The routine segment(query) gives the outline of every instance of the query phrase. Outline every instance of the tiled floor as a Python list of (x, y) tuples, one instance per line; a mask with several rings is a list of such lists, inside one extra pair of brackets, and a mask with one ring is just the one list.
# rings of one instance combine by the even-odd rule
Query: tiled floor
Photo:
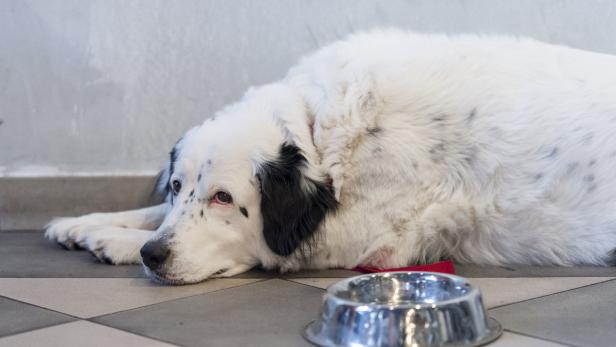
[[(139, 266), (117, 267), (99, 264), (86, 252), (68, 252), (44, 240), (40, 232), (0, 232), (0, 346), (291, 346), (310, 346), (300, 335), (302, 328), (316, 317), (324, 288), (341, 278), (357, 274), (351, 271), (333, 270), (282, 275), (255, 270), (230, 279), (211, 280), (197, 285), (174, 287), (157, 285), (144, 278)], [(481, 289), (490, 314), (502, 323), (506, 330), (505, 334), (490, 346), (615, 346), (616, 336), (616, 268), (558, 268), (457, 266), (458, 273), (468, 278)]]

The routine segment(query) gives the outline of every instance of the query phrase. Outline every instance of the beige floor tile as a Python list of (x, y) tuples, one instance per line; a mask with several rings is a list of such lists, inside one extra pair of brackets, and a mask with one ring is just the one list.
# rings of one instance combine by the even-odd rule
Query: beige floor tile
[(54, 347), (80, 347), (84, 346), (93, 347), (123, 346), (140, 347), (170, 347), (175, 345), (173, 345), (150, 339), (116, 329), (85, 321), (79, 321), (40, 329), (3, 338), (0, 338), (0, 346), (25, 347), (39, 346)]
[(502, 336), (498, 340), (486, 346), (493, 347), (554, 347), (563, 346), (563, 345), (548, 341), (544, 340), (537, 339), (513, 333), (508, 332), (504, 332)]
[(485, 305), (489, 308), (517, 302), (537, 297), (559, 292), (584, 286), (605, 281), (611, 279), (606, 277), (560, 277), (538, 278), (469, 278), (469, 281), (480, 288)]
[(332, 284), (344, 279), (345, 278), (294, 278), (292, 279), (288, 279), (288, 280), (299, 283), (311, 286), (320, 288), (325, 289)]
[(259, 279), (219, 279), (207, 281), (199, 284), (182, 286), (167, 286), (157, 285), (146, 279), (104, 278), (92, 278), (88, 279), (76, 278), (0, 278), (0, 295), (83, 318), (88, 318), (180, 298), (238, 286), (259, 281)]

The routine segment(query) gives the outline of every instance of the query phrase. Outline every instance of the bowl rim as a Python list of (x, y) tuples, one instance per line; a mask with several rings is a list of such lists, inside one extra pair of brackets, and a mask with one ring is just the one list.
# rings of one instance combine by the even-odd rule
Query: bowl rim
[[(459, 344), (458, 347), (474, 347), (483, 346), (493, 342), (500, 338), (504, 331), (503, 327), (500, 322), (493, 318), (488, 316), (487, 319), (487, 325), (488, 333), (483, 337), (475, 341), (464, 344)], [(332, 344), (328, 336), (325, 336), (317, 334), (312, 330), (319, 321), (319, 319), (311, 321), (305, 325), (302, 331), (302, 337), (310, 343), (317, 346), (328, 346), (332, 347), (347, 346), (347, 345)]]
[[(479, 289), (476, 287), (465, 278), (460, 276), (436, 272), (418, 271), (389, 271), (383, 272), (363, 274), (356, 276), (350, 277), (332, 284), (327, 287), (325, 295), (326, 300), (331, 297), (337, 302), (347, 304), (351, 306), (367, 306), (376, 308), (393, 310), (397, 309), (416, 308), (435, 308), (443, 305), (461, 302), (476, 296), (482, 297)], [(363, 303), (347, 299), (341, 298), (334, 293), (334, 288), (363, 277), (369, 277), (390, 275), (392, 274), (418, 274), (424, 276), (434, 276), (443, 277), (461, 282), (469, 285), (470, 290), (461, 296), (432, 303), (416, 303), (408, 302), (392, 304), (390, 303)]]

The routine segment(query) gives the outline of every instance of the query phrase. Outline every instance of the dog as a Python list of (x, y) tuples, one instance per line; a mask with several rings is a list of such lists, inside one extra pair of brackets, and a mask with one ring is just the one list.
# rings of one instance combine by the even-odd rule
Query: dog
[(55, 219), (46, 227), (46, 237), (69, 248), (84, 247), (102, 261), (114, 264), (142, 263), (149, 277), (168, 284), (182, 284), (239, 274), (255, 266), (286, 271), (303, 269), (352, 268), (360, 264), (386, 268), (450, 258), (458, 262), (495, 265), (522, 264), (563, 266), (612, 264), (616, 258), (616, 133), (616, 57), (522, 38), (495, 36), (422, 34), (391, 29), (355, 33), (304, 58), (280, 81), (249, 89), (239, 102), (231, 104), (186, 133), (172, 148), (169, 164), (160, 177), (157, 189), (167, 197), (162, 204), (137, 210)]

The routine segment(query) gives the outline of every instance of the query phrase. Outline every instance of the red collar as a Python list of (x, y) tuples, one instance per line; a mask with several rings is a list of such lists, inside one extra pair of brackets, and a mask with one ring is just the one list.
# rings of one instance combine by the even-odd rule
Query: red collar
[(401, 271), (408, 271), (431, 272), (435, 272), (442, 273), (451, 274), (455, 275), (455, 268), (453, 263), (451, 260), (442, 261), (430, 264), (410, 266), (406, 267), (383, 269), (371, 266), (364, 266), (360, 265), (351, 270), (358, 271), (364, 273), (386, 272)]

